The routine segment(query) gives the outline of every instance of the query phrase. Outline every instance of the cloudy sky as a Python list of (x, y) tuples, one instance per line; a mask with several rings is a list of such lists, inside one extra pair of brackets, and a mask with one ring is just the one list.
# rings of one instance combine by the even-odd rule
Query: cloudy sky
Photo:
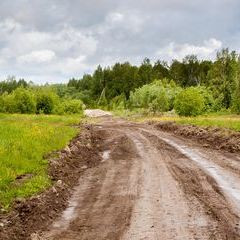
[(172, 58), (181, 59), (188, 54), (195, 54), (202, 58), (213, 58), (217, 50), (226, 47), (240, 51), (240, 0), (128, 0), (10, 0), (0, 0), (0, 80), (9, 75), (14, 75), (18, 78), (23, 77), (38, 83), (52, 82), (65, 82), (72, 77), (80, 77), (85, 73), (91, 73), (98, 64), (105, 66), (110, 65), (118, 61), (129, 61), (134, 64), (140, 64), (144, 57), (148, 57), (154, 61), (158, 59), (170, 61)]

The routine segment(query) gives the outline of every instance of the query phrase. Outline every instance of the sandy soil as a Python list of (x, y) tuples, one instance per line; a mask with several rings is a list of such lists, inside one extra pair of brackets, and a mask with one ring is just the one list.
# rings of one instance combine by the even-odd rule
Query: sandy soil
[(111, 116), (113, 115), (109, 112), (105, 111), (104, 111), (100, 109), (87, 109), (85, 110), (84, 111), (84, 115), (88, 117), (94, 117), (92, 118), (96, 117)]
[[(46, 226), (38, 231), (32, 232), (30, 240), (74, 240), (78, 239), (87, 240), (106, 239), (115, 240), (119, 239), (126, 240), (154, 239), (165, 240), (205, 239), (228, 240), (240, 239), (240, 160), (238, 154), (203, 147), (198, 143), (186, 138), (180, 137), (168, 132), (164, 132), (150, 125), (132, 123), (119, 119), (114, 119), (109, 116), (103, 118), (91, 127), (91, 134), (98, 140), (96, 147), (101, 159), (99, 163), (85, 169), (79, 176), (78, 182), (69, 196), (66, 208)], [(87, 155), (90, 163), (92, 155)]]

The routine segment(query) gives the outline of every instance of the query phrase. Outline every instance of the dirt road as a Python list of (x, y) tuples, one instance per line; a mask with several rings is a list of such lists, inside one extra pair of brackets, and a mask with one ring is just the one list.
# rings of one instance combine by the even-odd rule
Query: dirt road
[(65, 239), (72, 240), (121, 239), (125, 240), (156, 239), (168, 240), (173, 239), (183, 240), (188, 239), (240, 239), (240, 160), (238, 154), (232, 154), (204, 148), (188, 140), (155, 129), (149, 125), (131, 123), (109, 117), (104, 118), (97, 124), (93, 125), (93, 131), (102, 138), (102, 162), (96, 167), (86, 170), (79, 180), (79, 184), (75, 188), (68, 207), (63, 213), (43, 235), (41, 239), (61, 240)]

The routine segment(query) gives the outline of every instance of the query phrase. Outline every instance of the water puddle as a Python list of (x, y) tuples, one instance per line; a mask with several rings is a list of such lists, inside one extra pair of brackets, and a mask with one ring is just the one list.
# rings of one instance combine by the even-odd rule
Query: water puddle
[(238, 206), (240, 206), (240, 183), (239, 178), (235, 177), (236, 176), (231, 175), (221, 167), (217, 165), (210, 161), (206, 158), (200, 153), (198, 151), (189, 149), (188, 147), (184, 145), (180, 145), (171, 140), (161, 137), (160, 138), (167, 143), (175, 148), (189, 158), (196, 162), (204, 169), (215, 179), (218, 184), (227, 195), (234, 199)]
[(78, 209), (81, 204), (81, 203), (84, 198), (83, 192), (84, 192), (88, 189), (89, 185), (89, 182), (91, 182), (93, 177), (94, 176), (89, 175), (86, 177), (86, 181), (81, 181), (83, 180), (79, 179), (79, 183), (75, 188), (74, 186), (73, 194), (70, 199), (67, 207), (63, 212), (61, 216), (57, 221), (53, 223), (53, 229), (57, 229), (66, 230), (68, 227), (71, 221), (72, 221), (77, 218), (78, 214)]
[(108, 160), (110, 156), (110, 150), (107, 150), (103, 152), (102, 155), (102, 161), (100, 162), (104, 162)]

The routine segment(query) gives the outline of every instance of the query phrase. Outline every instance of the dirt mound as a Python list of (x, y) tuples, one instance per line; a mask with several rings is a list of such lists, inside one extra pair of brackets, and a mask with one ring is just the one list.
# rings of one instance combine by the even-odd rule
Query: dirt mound
[(49, 175), (54, 182), (53, 186), (39, 195), (31, 197), (32, 198), (26, 200), (22, 199), (15, 201), (13, 209), (10, 213), (0, 213), (0, 239), (9, 240), (20, 239), (32, 239), (38, 239), (36, 232), (47, 228), (52, 223), (54, 219), (60, 215), (62, 211), (66, 208), (68, 200), (71, 194), (71, 190), (75, 184), (76, 185), (81, 174), (87, 169), (96, 166), (101, 160), (101, 158), (97, 152), (101, 139), (93, 133), (91, 126), (84, 126), (79, 135), (73, 139), (69, 145), (64, 150), (53, 153), (48, 157), (50, 162), (49, 167)]
[(228, 129), (219, 128), (211, 127), (199, 127), (191, 125), (179, 125), (173, 122), (162, 122), (160, 123), (154, 123), (156, 128), (165, 131), (170, 132), (174, 132), (174, 134), (179, 135), (199, 141), (205, 147), (212, 147), (216, 149), (222, 149), (226, 150), (230, 152), (240, 152), (240, 133), (237, 133)]
[(102, 117), (107, 116), (111, 116), (113, 115), (109, 112), (98, 109), (88, 109), (84, 111), (84, 114), (88, 117)]

